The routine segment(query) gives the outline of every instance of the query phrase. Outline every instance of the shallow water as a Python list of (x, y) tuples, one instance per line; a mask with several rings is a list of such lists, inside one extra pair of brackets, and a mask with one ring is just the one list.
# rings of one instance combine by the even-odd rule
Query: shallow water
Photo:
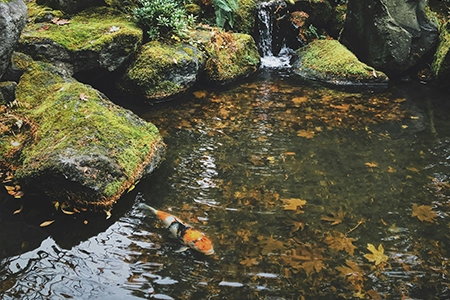
[[(331, 90), (280, 76), (273, 71), (221, 90), (199, 87), (191, 96), (168, 103), (142, 107), (129, 107), (159, 127), (167, 144), (167, 158), (154, 174), (140, 182), (133, 191), (123, 197), (109, 220), (103, 215), (41, 213), (43, 204), (36, 195), (25, 195), (23, 212), (12, 214), (21, 205), (2, 194), (0, 216), (2, 245), (0, 249), (0, 298), (9, 299), (107, 298), (114, 299), (152, 298), (156, 299), (361, 299), (450, 299), (449, 258), (450, 235), (449, 202), (450, 135), (448, 117), (450, 108), (447, 97), (419, 83), (410, 83), (393, 87), (384, 92), (355, 93)], [(178, 253), (179, 245), (155, 219), (139, 208), (140, 201), (170, 212), (205, 232), (214, 241), (216, 256), (208, 257), (189, 251)], [(39, 227), (40, 222), (55, 218), (54, 223), (44, 228)]]

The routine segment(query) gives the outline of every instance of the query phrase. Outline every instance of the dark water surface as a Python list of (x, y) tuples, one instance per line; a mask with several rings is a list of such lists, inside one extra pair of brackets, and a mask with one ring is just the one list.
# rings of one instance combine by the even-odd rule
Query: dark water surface
[[(382, 93), (348, 93), (306, 84), (281, 76), (266, 73), (237, 85), (222, 89), (199, 88), (189, 97), (168, 103), (133, 108), (139, 115), (158, 126), (167, 144), (167, 159), (153, 175), (143, 180), (123, 198), (108, 220), (104, 216), (85, 214), (63, 215), (50, 208), (50, 213), (37, 212), (46, 205), (35, 195), (25, 195), (23, 212), (12, 214), (21, 204), (2, 194), (0, 210), (0, 299), (130, 299), (137, 298), (170, 299), (450, 299), (449, 259), (450, 255), (450, 121), (450, 99), (423, 84), (411, 83), (393, 87)], [(178, 253), (179, 245), (157, 221), (137, 206), (140, 201), (170, 212), (205, 232), (213, 240), (217, 255), (206, 257), (189, 251)], [(38, 227), (42, 221), (55, 219), (54, 223), (44, 228)]]

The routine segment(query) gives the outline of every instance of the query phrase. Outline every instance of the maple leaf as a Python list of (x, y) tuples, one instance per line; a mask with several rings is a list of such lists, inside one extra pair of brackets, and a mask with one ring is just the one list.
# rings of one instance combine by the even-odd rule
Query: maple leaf
[(321, 248), (312, 248), (311, 245), (306, 244), (292, 250), (292, 255), (282, 257), (285, 263), (293, 268), (295, 273), (303, 269), (306, 273), (308, 277), (314, 272), (320, 272), (325, 266), (323, 262), (324, 258), (321, 252)]
[(340, 232), (334, 232), (325, 238), (325, 243), (327, 243), (331, 249), (338, 250), (336, 251), (344, 250), (349, 254), (352, 256), (354, 255), (354, 251), (357, 247), (352, 244), (352, 242), (356, 239), (347, 237), (346, 235)]
[(292, 219), (287, 219), (283, 220), (283, 223), (288, 226), (293, 226), (289, 233), (292, 234), (300, 230), (303, 231), (305, 227), (305, 223), (301, 221), (297, 221)]
[(300, 199), (296, 198), (292, 198), (288, 199), (282, 199), (285, 205), (284, 206), (284, 210), (292, 210), (296, 211), (298, 208), (300, 209), (305, 205), (307, 201), (305, 200)]
[(416, 217), (421, 221), (423, 222), (436, 223), (437, 213), (433, 211), (431, 206), (413, 204), (412, 211), (412, 217)]
[(329, 216), (323, 216), (322, 215), (321, 220), (328, 221), (332, 222), (331, 225), (336, 225), (342, 223), (342, 222), (344, 219), (346, 214), (347, 213), (342, 210), (340, 210), (336, 213), (330, 213), (331, 217)]
[(263, 255), (267, 255), (274, 252), (275, 251), (280, 250), (280, 251), (285, 249), (283, 242), (280, 241), (275, 239), (272, 236), (264, 242), (265, 244), (261, 252)]
[(341, 266), (336, 268), (341, 274), (342, 276), (346, 277), (348, 281), (355, 290), (361, 291), (363, 288), (364, 277), (364, 273), (362, 269), (358, 266), (358, 264), (352, 261), (348, 260), (346, 260), (346, 265), (348, 266)]
[(257, 258), (248, 258), (239, 262), (241, 263), (239, 264), (246, 266), (246, 267), (250, 267), (256, 265), (260, 264), (259, 263), (257, 260)]
[(380, 264), (381, 263), (386, 262), (388, 258), (388, 256), (384, 254), (384, 249), (381, 243), (378, 247), (378, 249), (376, 249), (374, 245), (369, 243), (367, 247), (367, 249), (373, 254), (366, 254), (363, 256), (371, 262), (374, 262), (376, 266)]

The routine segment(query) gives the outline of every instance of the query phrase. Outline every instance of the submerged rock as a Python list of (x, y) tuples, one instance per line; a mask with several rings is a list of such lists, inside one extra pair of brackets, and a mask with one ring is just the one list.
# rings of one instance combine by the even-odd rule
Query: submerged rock
[(27, 7), (22, 0), (15, 0), (13, 1), (0, 1), (0, 42), (1, 40), (0, 49), (0, 79), (1, 79), (10, 61), (10, 57), (19, 39), (21, 32), (25, 25), (27, 18)]
[(306, 46), (296, 51), (298, 58), (293, 64), (293, 72), (303, 78), (322, 82), (337, 86), (358, 86), (381, 87), (387, 87), (389, 78), (383, 73), (359, 61), (357, 57), (344, 46), (335, 40), (315, 40)]
[(38, 190), (62, 203), (66, 202), (76, 206), (94, 209), (107, 209), (112, 207), (119, 197), (139, 179), (154, 170), (161, 162), (165, 147), (157, 128), (129, 111), (114, 104), (98, 91), (87, 85), (78, 82), (57, 68), (47, 63), (25, 61), (21, 67), (24, 71), (16, 91), (16, 98), (8, 113), (21, 121), (19, 130), (14, 134), (2, 135), (0, 142), (0, 160), (15, 171), (15, 179), (22, 183), (26, 190)]
[(146, 97), (147, 99), (160, 100), (166, 98), (172, 97), (185, 91), (193, 86), (204, 67), (205, 61), (205, 55), (195, 47), (185, 44), (180, 43), (176, 44), (166, 44), (156, 41), (147, 43), (143, 46), (135, 61), (127, 70), (120, 85), (120, 87), (128, 92)]
[(433, 49), (437, 41), (438, 35), (437, 25), (427, 14), (425, 9), (427, 4), (426, 0), (409, 1), (401, 0), (369, 0), (365, 1), (357, 0), (348, 0), (346, 22), (342, 33), (341, 40), (360, 60), (390, 75), (398, 75), (415, 65), (425, 53)]
[(131, 57), (141, 45), (142, 39), (142, 31), (121, 12), (104, 7), (98, 7), (81, 12), (69, 20), (56, 18), (48, 22), (29, 23), (24, 30), (20, 39), (18, 50), (31, 56), (37, 60), (43, 60), (64, 67), (72, 73), (91, 70), (102, 69), (111, 72), (125, 66)]
[(261, 59), (254, 40), (250, 35), (238, 33), (234, 33), (215, 31), (209, 42), (205, 45), (205, 49), (208, 56), (205, 67), (204, 76), (207, 81), (217, 84), (226, 84), (234, 81), (238, 79), (247, 77), (257, 71)]

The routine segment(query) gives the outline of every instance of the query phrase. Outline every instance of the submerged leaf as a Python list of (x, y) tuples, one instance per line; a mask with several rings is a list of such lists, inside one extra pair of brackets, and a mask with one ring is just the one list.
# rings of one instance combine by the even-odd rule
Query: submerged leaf
[(331, 249), (338, 250), (336, 251), (344, 250), (349, 254), (352, 256), (354, 255), (354, 251), (357, 247), (352, 244), (352, 242), (356, 239), (347, 237), (347, 236), (340, 232), (334, 232), (325, 238), (325, 242), (329, 245)]
[(313, 138), (315, 134), (315, 132), (314, 131), (302, 130), (298, 130), (297, 132), (297, 136), (302, 137), (309, 139)]
[(307, 201), (305, 200), (295, 198), (291, 198), (289, 199), (282, 199), (285, 205), (284, 206), (284, 210), (294, 210), (300, 209), (305, 205)]
[(341, 210), (340, 210), (336, 213), (330, 213), (331, 217), (329, 216), (323, 216), (322, 215), (321, 220), (332, 222), (331, 225), (336, 225), (342, 223), (343, 219), (344, 220), (346, 214), (347, 213)]
[(421, 221), (423, 222), (436, 223), (436, 219), (438, 215), (435, 211), (433, 211), (431, 206), (413, 204), (412, 211), (412, 217), (416, 217)]
[(50, 225), (54, 222), (56, 221), (54, 220), (47, 220), (49, 221), (45, 221), (40, 224), (40, 227), (45, 227)]
[(370, 261), (375, 263), (375, 265), (379, 265), (379, 264), (387, 261), (388, 257), (388, 256), (384, 254), (384, 249), (381, 243), (378, 247), (378, 249), (376, 249), (374, 245), (369, 243), (367, 247), (367, 249), (373, 254), (365, 254), (364, 257)]
[(264, 241), (265, 245), (262, 250), (261, 252), (263, 255), (267, 255), (274, 252), (278, 250), (280, 250), (280, 251), (285, 249), (284, 243), (280, 241), (275, 239), (271, 236), (268, 240)]

